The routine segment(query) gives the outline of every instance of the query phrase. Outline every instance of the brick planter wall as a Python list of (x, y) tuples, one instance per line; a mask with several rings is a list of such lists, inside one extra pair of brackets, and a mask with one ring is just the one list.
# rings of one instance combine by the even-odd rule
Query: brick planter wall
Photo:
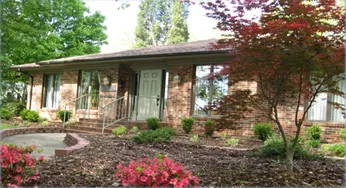
[(71, 154), (73, 151), (86, 147), (88, 144), (89, 146), (89, 141), (88, 141), (85, 139), (80, 137), (75, 133), (68, 133), (65, 138), (64, 141), (64, 143), (68, 145), (70, 147), (62, 148), (57, 148), (55, 151), (55, 155), (58, 156)]
[(42, 133), (65, 133), (65, 129), (58, 127), (40, 127), (38, 128), (18, 128), (2, 130), (0, 133), (1, 137), (1, 139), (5, 138), (9, 136), (12, 136), (20, 134), (25, 134)]

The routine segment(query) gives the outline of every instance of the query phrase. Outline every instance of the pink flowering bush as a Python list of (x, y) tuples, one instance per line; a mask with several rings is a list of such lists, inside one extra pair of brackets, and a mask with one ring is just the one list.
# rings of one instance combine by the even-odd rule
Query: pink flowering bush
[(178, 187), (191, 186), (195, 186), (199, 184), (199, 179), (195, 176), (193, 176), (191, 171), (182, 169), (182, 163), (175, 163), (170, 159), (165, 156), (161, 155), (156, 158), (152, 159), (147, 158), (135, 161), (131, 161), (128, 167), (126, 167), (121, 164), (117, 165), (117, 171), (115, 174), (115, 180), (121, 180), (122, 186), (144, 186), (149, 187), (154, 186), (160, 186), (166, 187), (171, 186)]
[(43, 156), (40, 156), (38, 160), (30, 156), (31, 152), (32, 153), (38, 150), (35, 145), (26, 147), (18, 147), (14, 145), (9, 145), (1, 144), (1, 167), (2, 165), (1, 174), (1, 185), (3, 186), (16, 187), (25, 183), (39, 180), (39, 172), (36, 166), (37, 163), (43, 161)]

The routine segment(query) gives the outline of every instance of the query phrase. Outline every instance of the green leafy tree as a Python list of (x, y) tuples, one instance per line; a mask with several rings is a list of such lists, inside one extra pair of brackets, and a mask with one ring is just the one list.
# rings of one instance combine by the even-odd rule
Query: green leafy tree
[(140, 48), (145, 47), (162, 45), (171, 43), (186, 42), (188, 39), (188, 30), (186, 22), (188, 15), (188, 7), (186, 3), (182, 3), (178, 0), (143, 0), (140, 6), (140, 11), (138, 14), (138, 24), (135, 31), (135, 42), (136, 40), (135, 48)]
[[(103, 24), (105, 17), (98, 12), (91, 14), (89, 10), (81, 0), (56, 0), (52, 1), (46, 0), (7, 0), (1, 2), (1, 36), (2, 90), (2, 99), (6, 98), (6, 93), (18, 93), (17, 88), (19, 87), (24, 93), (26, 77), (15, 78), (15, 72), (8, 69), (9, 66), (36, 62), (43, 60), (96, 53), (100, 52), (100, 47), (106, 43), (107, 36), (105, 32), (106, 27)], [(21, 100), (25, 100), (24, 96)]]

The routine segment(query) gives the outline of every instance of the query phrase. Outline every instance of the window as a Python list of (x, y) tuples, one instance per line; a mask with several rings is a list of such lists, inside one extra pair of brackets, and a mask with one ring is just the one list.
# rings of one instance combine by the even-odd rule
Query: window
[(79, 101), (79, 109), (83, 109), (96, 108), (98, 107), (99, 99), (100, 82), (101, 80), (100, 75), (98, 71), (80, 71), (80, 79), (78, 96), (81, 97)]
[(222, 66), (212, 65), (207, 65), (205, 66), (197, 66), (196, 69), (196, 76), (195, 74), (196, 79), (195, 86), (194, 115), (210, 115), (213, 113), (207, 110), (209, 104), (223, 97), (228, 94), (228, 76), (209, 76), (212, 75), (216, 75), (221, 72)]
[(59, 104), (59, 94), (61, 79), (61, 74), (46, 74), (48, 75), (44, 75), (43, 100), (43, 107), (46, 108), (58, 108)]
[[(333, 94), (329, 93), (322, 93), (317, 96), (315, 103), (314, 102), (312, 106), (311, 107), (308, 112), (307, 116), (307, 120), (329, 121), (341, 121), (345, 120), (343, 118), (342, 111), (339, 109), (334, 108), (334, 106), (330, 104), (328, 104), (328, 101), (344, 104), (344, 100), (343, 97), (337, 96)], [(344, 91), (344, 80), (341, 80), (338, 84), (339, 90)]]

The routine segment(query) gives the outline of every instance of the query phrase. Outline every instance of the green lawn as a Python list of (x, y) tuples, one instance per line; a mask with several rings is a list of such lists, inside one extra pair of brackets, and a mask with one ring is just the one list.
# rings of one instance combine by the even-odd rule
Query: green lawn
[(1, 123), (0, 125), (0, 129), (6, 129), (15, 128), (17, 127), (9, 124), (7, 124)]

